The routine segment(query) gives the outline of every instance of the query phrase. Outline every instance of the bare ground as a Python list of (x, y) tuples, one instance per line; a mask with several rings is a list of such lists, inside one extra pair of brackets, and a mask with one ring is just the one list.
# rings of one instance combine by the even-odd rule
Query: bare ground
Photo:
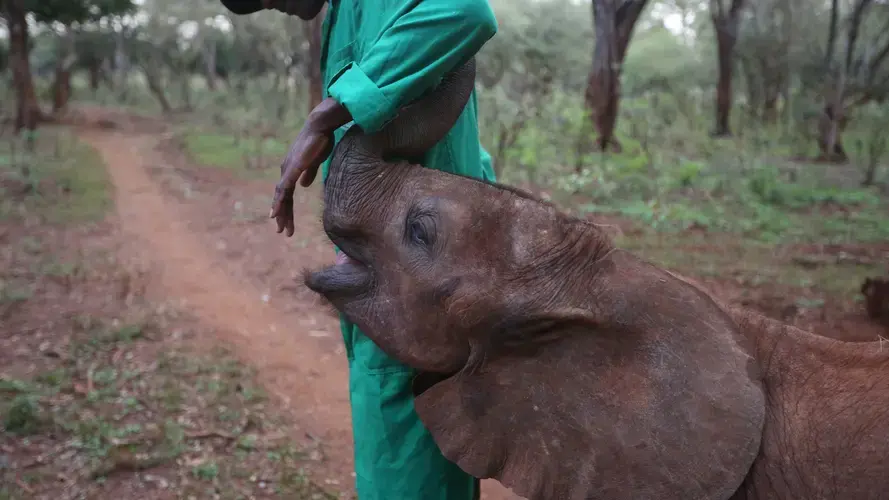
[[(127, 245), (124, 251), (130, 260), (142, 261), (151, 271), (150, 294), (183, 301), (184, 307), (214, 333), (205, 343), (231, 346), (240, 359), (257, 370), (257, 378), (289, 414), (295, 436), (304, 438), (302, 445), (322, 448), (324, 460), (305, 465), (306, 469), (321, 484), (345, 494), (352, 494), (352, 451), (346, 362), (335, 313), (301, 285), (302, 270), (323, 265), (332, 258), (332, 248), (320, 229), (320, 208), (316, 191), (303, 192), (297, 201), (299, 233), (289, 240), (274, 232), (272, 223), (265, 216), (268, 204), (268, 181), (245, 182), (223, 172), (193, 168), (173, 147), (172, 137), (153, 125), (117, 117), (115, 130), (82, 129), (81, 137), (102, 154), (116, 189), (117, 213)], [(484, 499), (515, 498), (491, 480), (484, 485)]]

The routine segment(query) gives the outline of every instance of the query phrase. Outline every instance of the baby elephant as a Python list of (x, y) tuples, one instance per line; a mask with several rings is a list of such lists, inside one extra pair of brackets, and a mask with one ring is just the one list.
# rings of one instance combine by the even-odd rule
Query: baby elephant
[(446, 77), (440, 86), (407, 108), (383, 131), (367, 136), (354, 126), (337, 148), (325, 187), (324, 229), (342, 252), (335, 266), (306, 275), (306, 285), (329, 300), (391, 356), (420, 371), (415, 383), (415, 409), (447, 457), (473, 476), (496, 479), (530, 500), (859, 499), (889, 499), (889, 351), (876, 344), (855, 344), (826, 339), (720, 303), (696, 285), (615, 247), (597, 225), (572, 217), (523, 192), (383, 158), (419, 158), (446, 133), (463, 108), (474, 81), (472, 61)]

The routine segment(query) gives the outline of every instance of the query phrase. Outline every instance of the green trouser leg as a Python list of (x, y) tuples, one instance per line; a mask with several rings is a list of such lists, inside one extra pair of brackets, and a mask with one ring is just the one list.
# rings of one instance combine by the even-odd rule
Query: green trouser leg
[(341, 326), (349, 362), (356, 487), (359, 500), (477, 500), (480, 491), (478, 481), (464, 472), (445, 458), (414, 411), (411, 383), (415, 372), (385, 354), (353, 324), (341, 317)]

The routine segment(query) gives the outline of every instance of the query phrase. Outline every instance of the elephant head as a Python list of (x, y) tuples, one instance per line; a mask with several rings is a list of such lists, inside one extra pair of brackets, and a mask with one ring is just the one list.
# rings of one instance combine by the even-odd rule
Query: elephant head
[(367, 136), (354, 127), (336, 149), (324, 191), (324, 230), (342, 252), (334, 266), (306, 275), (306, 285), (329, 300), (389, 355), (421, 371), (415, 382), (415, 408), (446, 457), (477, 478), (495, 478), (529, 499), (726, 499), (738, 489), (759, 451), (765, 416), (765, 400), (760, 373), (749, 340), (740, 334), (736, 323), (708, 295), (685, 282), (616, 248), (596, 225), (569, 216), (521, 191), (387, 159), (417, 156), (440, 140), (458, 117), (473, 87), (473, 62), (448, 75), (439, 87), (407, 108), (381, 132)]

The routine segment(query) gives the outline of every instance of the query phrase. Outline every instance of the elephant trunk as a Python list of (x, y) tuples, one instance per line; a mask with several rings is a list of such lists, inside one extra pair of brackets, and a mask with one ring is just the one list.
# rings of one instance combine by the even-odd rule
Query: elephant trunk
[(445, 137), (462, 113), (474, 87), (475, 77), (475, 59), (471, 60), (444, 76), (440, 84), (410, 104), (402, 108), (394, 119), (377, 132), (365, 135), (358, 126), (353, 126), (336, 147), (330, 166), (330, 177), (335, 178), (347, 173), (350, 168), (377, 165), (385, 158), (395, 157), (406, 158), (419, 158)]

